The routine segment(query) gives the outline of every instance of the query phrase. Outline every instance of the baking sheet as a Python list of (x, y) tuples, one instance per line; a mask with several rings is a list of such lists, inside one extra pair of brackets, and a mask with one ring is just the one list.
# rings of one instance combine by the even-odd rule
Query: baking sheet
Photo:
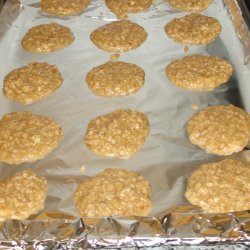
[[(10, 221), (3, 223), (0, 241), (9, 241), (16, 235), (26, 243), (32, 239), (58, 242), (61, 234), (68, 233), (68, 240), (73, 237), (76, 241), (96, 247), (100, 244), (126, 246), (149, 241), (151, 245), (167, 244), (174, 237), (172, 244), (180, 244), (184, 238), (190, 238), (185, 243), (194, 244), (202, 242), (207, 236), (213, 242), (227, 240), (231, 237), (236, 240), (245, 242), (249, 237), (247, 230), (243, 235), (221, 235), (221, 231), (214, 231), (215, 234), (199, 235), (192, 225), (198, 225), (190, 213), (201, 216), (199, 211), (188, 203), (184, 196), (187, 178), (200, 164), (216, 160), (221, 158), (206, 153), (189, 142), (186, 131), (186, 121), (199, 110), (191, 109), (194, 104), (200, 109), (213, 105), (232, 103), (238, 106), (242, 105), (250, 112), (249, 84), (250, 68), (246, 63), (246, 51), (237, 31), (232, 24), (233, 19), (225, 3), (220, 0), (216, 1), (203, 13), (217, 18), (221, 23), (223, 28), (220, 36), (212, 43), (206, 46), (191, 46), (186, 54), (183, 46), (175, 43), (167, 37), (164, 31), (165, 24), (173, 18), (183, 16), (188, 13), (173, 11), (165, 1), (156, 1), (149, 11), (139, 14), (129, 15), (130, 20), (142, 25), (148, 33), (147, 41), (137, 49), (121, 54), (119, 60), (136, 64), (144, 69), (146, 74), (145, 85), (141, 90), (131, 96), (119, 98), (108, 98), (95, 96), (88, 88), (85, 79), (87, 72), (92, 68), (108, 61), (112, 53), (100, 50), (90, 41), (89, 36), (94, 29), (116, 19), (115, 15), (110, 12), (101, 0), (92, 0), (91, 4), (82, 14), (67, 18), (56, 18), (41, 12), (37, 0), (16, 1), (9, 0), (0, 15), (0, 52), (1, 58), (0, 83), (9, 71), (35, 61), (56, 64), (64, 79), (62, 87), (51, 96), (40, 102), (24, 106), (9, 100), (0, 93), (0, 116), (9, 112), (28, 110), (36, 114), (47, 115), (55, 119), (61, 124), (64, 134), (64, 139), (57, 149), (46, 158), (35, 163), (27, 163), (16, 166), (0, 163), (0, 174), (2, 178), (28, 168), (34, 169), (38, 174), (47, 177), (49, 189), (44, 210), (39, 214), (38, 219), (53, 219), (56, 213), (46, 213), (46, 211), (57, 211), (58, 221), (51, 229), (50, 222), (30, 221), (20, 222)], [(73, 193), (78, 183), (86, 177), (95, 175), (108, 167), (119, 167), (136, 171), (144, 175), (151, 183), (153, 194), (153, 208), (148, 218), (117, 219), (80, 220), (77, 216), (73, 202)], [(142, 148), (131, 158), (127, 160), (100, 157), (89, 151), (82, 141), (89, 121), (97, 116), (108, 113), (121, 108), (128, 108), (146, 113), (150, 122), (150, 134)], [(234, 74), (230, 81), (211, 93), (186, 91), (175, 86), (166, 79), (164, 67), (174, 59), (195, 53), (215, 55), (228, 59), (234, 66)], [(63, 50), (46, 54), (34, 54), (24, 51), (21, 46), (21, 40), (28, 29), (36, 25), (54, 22), (70, 27), (76, 37), (74, 43)], [(174, 216), (173, 209), (190, 217), (187, 224), (170, 227), (168, 218)], [(235, 230), (234, 217), (226, 215), (229, 225), (227, 231)], [(245, 212), (244, 223), (249, 231), (249, 214)], [(89, 222), (95, 230), (85, 231), (85, 223), (89, 228)], [(74, 220), (67, 223), (61, 219), (65, 216)], [(18, 232), (25, 224), (29, 228), (22, 233)], [(127, 234), (131, 228), (137, 229), (134, 235)], [(118, 224), (125, 234), (116, 232)], [(154, 231), (155, 220), (159, 231)], [(129, 236), (129, 240), (124, 239), (124, 235)], [(39, 232), (39, 238), (33, 231)], [(85, 172), (80, 171), (84, 165)], [(102, 233), (96, 231), (96, 226)], [(188, 205), (181, 207), (176, 207), (180, 205)], [(65, 227), (66, 231), (60, 229)], [(168, 234), (169, 230), (174, 232)]]

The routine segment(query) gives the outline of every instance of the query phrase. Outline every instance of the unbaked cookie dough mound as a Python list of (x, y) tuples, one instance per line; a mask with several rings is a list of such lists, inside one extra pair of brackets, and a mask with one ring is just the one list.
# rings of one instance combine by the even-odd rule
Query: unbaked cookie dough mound
[(106, 5), (111, 11), (115, 13), (118, 18), (122, 19), (127, 17), (127, 13), (135, 13), (142, 12), (148, 9), (152, 4), (152, 0), (135, 0), (137, 1), (131, 0), (105, 0)]
[(188, 181), (187, 189), (185, 195), (186, 197), (192, 204), (200, 206), (205, 212), (218, 213), (223, 213), (237, 211), (250, 210), (250, 164), (246, 162), (231, 159), (227, 159), (216, 163), (203, 164), (198, 170), (194, 171)]
[(86, 81), (89, 87), (95, 95), (102, 96), (111, 97), (122, 96), (126, 96), (133, 93), (137, 91), (144, 85), (145, 75), (144, 70), (135, 64), (127, 63), (119, 61), (113, 62), (111, 61), (99, 66), (94, 68), (87, 74)]
[(176, 18), (167, 23), (165, 27), (165, 31), (168, 36), (176, 42), (187, 45), (203, 45), (208, 44), (215, 40), (219, 35), (222, 29), (221, 25), (217, 19), (196, 13), (192, 13), (181, 18)]
[(144, 143), (149, 133), (149, 122), (145, 114), (137, 111), (134, 111), (123, 109), (112, 112), (98, 117), (90, 121), (87, 130), (85, 137), (85, 142), (89, 149), (95, 153), (101, 156), (113, 157), (117, 157), (123, 159), (128, 158), (135, 154)]
[(186, 11), (199, 12), (206, 9), (207, 8), (212, 4), (213, 0), (167, 0), (170, 5), (174, 8), (179, 10)]
[(91, 33), (90, 38), (97, 47), (106, 51), (113, 52), (125, 52), (136, 48), (140, 46), (146, 39), (148, 35), (144, 28), (137, 24), (127, 20), (123, 20), (119, 21), (114, 21), (98, 28)]
[(79, 185), (74, 195), (74, 201), (79, 214), (84, 217), (95, 217), (108, 216), (125, 215), (146, 216), (150, 211), (152, 206), (151, 195), (151, 187), (147, 180), (142, 176), (135, 172), (123, 169), (108, 168), (96, 176), (85, 180)]
[(10, 164), (19, 164), (25, 162), (33, 162), (43, 158), (53, 151), (58, 145), (62, 138), (62, 133), (60, 125), (52, 119), (48, 117), (44, 116), (35, 115), (29, 112), (16, 112), (14, 113), (6, 114), (0, 121), (0, 161)]
[(27, 218), (31, 215), (36, 213), (43, 209), (46, 197), (47, 191), (47, 180), (43, 177), (38, 177), (34, 171), (29, 169), (18, 173), (11, 177), (6, 178), (0, 181), (0, 195), (1, 193), (0, 202), (0, 221), (3, 221), (9, 219), (23, 220)]
[(48, 24), (43, 24), (33, 27), (30, 29), (28, 31), (25, 35), (22, 40), (22, 46), (26, 51), (36, 53), (46, 53), (63, 49), (64, 48), (71, 44), (74, 40), (74, 36), (70, 29), (70, 28), (64, 26), (56, 23), (52, 23)]
[(19, 102), (23, 104), (29, 104), (42, 99), (50, 95), (54, 92), (61, 86), (63, 79), (60, 73), (55, 65), (50, 65), (46, 63), (41, 63), (36, 62), (28, 64), (29, 65), (14, 70), (5, 76), (3, 86), (3, 92), (5, 96), (12, 100)]
[(230, 155), (233, 153), (241, 151), (248, 144), (250, 131), (250, 119), (248, 114), (243, 110), (239, 108), (232, 105), (221, 105), (217, 106), (212, 106), (205, 109), (193, 115), (189, 121), (188, 120), (187, 129), (189, 136), (190, 141), (194, 144), (207, 151), (207, 153), (211, 153), (219, 155)]
[(188, 90), (197, 91), (211, 91), (218, 87), (222, 84), (228, 81), (232, 73), (233, 69), (231, 65), (227, 61), (215, 56), (191, 55), (193, 56), (187, 56), (179, 60), (175, 60), (169, 64), (166, 68), (166, 74), (169, 80), (176, 85), (180, 87)]
[(89, 0), (45, 0), (41, 0), (41, 9), (45, 12), (52, 15), (57, 16), (66, 16), (75, 15), (81, 12), (89, 5), (91, 1)]

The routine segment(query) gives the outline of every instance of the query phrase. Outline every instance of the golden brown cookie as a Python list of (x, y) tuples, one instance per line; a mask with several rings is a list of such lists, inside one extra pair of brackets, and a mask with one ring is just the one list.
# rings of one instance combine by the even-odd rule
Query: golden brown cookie
[(196, 13), (192, 13), (181, 18), (176, 18), (167, 23), (165, 27), (165, 31), (168, 36), (176, 42), (187, 45), (201, 45), (208, 44), (215, 40), (220, 33), (222, 28), (218, 20), (212, 17), (210, 17)]
[(44, 116), (35, 115), (29, 112), (17, 112), (13, 113), (7, 114), (0, 120), (0, 161), (5, 162), (11, 164), (19, 164), (25, 162), (33, 162), (43, 158), (54, 150), (58, 145), (62, 138), (62, 133), (60, 125), (52, 119), (48, 117)]
[(131, 0), (105, 0), (106, 5), (111, 11), (115, 13), (118, 18), (122, 19), (127, 17), (127, 13), (135, 13), (142, 12), (148, 9), (152, 4), (152, 0), (135, 0), (137, 1)]
[(85, 180), (79, 185), (74, 195), (74, 199), (77, 211), (81, 216), (86, 217), (114, 216), (119, 215), (127, 215), (146, 216), (150, 211), (152, 206), (151, 195), (151, 187), (147, 180), (142, 176), (135, 172), (123, 169), (108, 168), (96, 176)]
[(123, 109), (112, 112), (98, 117), (90, 121), (87, 130), (85, 137), (85, 142), (89, 149), (95, 153), (102, 156), (116, 157), (124, 159), (128, 158), (135, 154), (144, 143), (149, 133), (149, 122), (145, 114), (140, 112)]
[(43, 209), (47, 191), (47, 180), (43, 177), (38, 177), (35, 172), (30, 169), (18, 173), (11, 177), (6, 178), (0, 181), (0, 195), (1, 193), (0, 202), (0, 221), (11, 219), (23, 220)]
[(89, 0), (45, 0), (41, 0), (41, 9), (49, 14), (56, 16), (66, 16), (75, 15), (81, 12), (89, 5), (91, 1)]
[(248, 210), (250, 209), (250, 164), (246, 162), (231, 159), (227, 159), (216, 163), (203, 164), (198, 170), (194, 171), (188, 181), (187, 189), (185, 195), (186, 197), (192, 204), (200, 206), (205, 212), (220, 213)]
[(74, 40), (74, 36), (70, 29), (70, 28), (64, 26), (56, 23), (52, 23), (48, 24), (43, 24), (33, 27), (30, 29), (28, 31), (25, 35), (22, 40), (22, 47), (29, 52), (40, 53), (46, 53), (63, 49), (64, 48), (71, 44)]
[(115, 21), (100, 27), (95, 30), (91, 33), (90, 38), (97, 47), (106, 51), (115, 52), (125, 52), (134, 49), (138, 47), (145, 41), (147, 37), (147, 33), (144, 28), (137, 24), (127, 20), (120, 21)]
[(187, 128), (188, 133), (190, 141), (194, 144), (207, 151), (207, 153), (211, 153), (219, 155), (229, 155), (235, 152), (241, 151), (248, 143), (249, 138), (250, 134), (250, 119), (248, 114), (243, 110), (239, 108), (232, 105), (219, 105), (209, 107), (199, 112), (192, 116), (188, 123)]
[(29, 104), (44, 98), (50, 95), (54, 92), (61, 86), (63, 79), (60, 73), (55, 65), (50, 65), (46, 63), (39, 63), (35, 62), (29, 64), (26, 66), (13, 70), (5, 76), (4, 81), (3, 87), (3, 91), (4, 95), (12, 100), (25, 104)]
[(93, 92), (95, 94), (99, 96), (113, 97), (118, 96), (126, 96), (137, 91), (144, 85), (145, 75), (144, 70), (138, 66), (134, 64), (127, 63), (119, 61), (115, 62), (108, 62), (104, 64), (94, 68), (87, 74), (86, 81), (89, 87)]
[(179, 60), (175, 60), (169, 64), (166, 68), (166, 74), (169, 80), (176, 85), (180, 87), (188, 90), (199, 91), (211, 91), (218, 87), (222, 84), (228, 81), (231, 75), (233, 70), (231, 65), (227, 61), (215, 56), (191, 55), (193, 56), (187, 56)]
[(199, 12), (206, 9), (207, 8), (212, 4), (213, 0), (167, 0), (170, 5), (174, 8), (179, 10), (186, 11)]

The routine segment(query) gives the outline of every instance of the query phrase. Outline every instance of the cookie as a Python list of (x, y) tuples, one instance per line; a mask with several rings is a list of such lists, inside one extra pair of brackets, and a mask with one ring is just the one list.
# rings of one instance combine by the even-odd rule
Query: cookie
[(41, 7), (42, 11), (55, 16), (67, 16), (79, 14), (81, 12), (89, 5), (91, 1), (89, 0), (69, 0), (71, 1), (65, 0), (41, 0)]
[(219, 155), (231, 155), (232, 153), (241, 151), (248, 143), (250, 134), (250, 119), (248, 114), (243, 110), (239, 108), (232, 105), (219, 105), (217, 106), (212, 106), (205, 109), (192, 116), (187, 125), (187, 129), (189, 136), (190, 141), (194, 144), (207, 151), (207, 153), (211, 153)]
[(146, 216), (150, 211), (152, 206), (151, 195), (151, 187), (147, 180), (142, 176), (135, 172), (123, 169), (109, 168), (98, 174), (97, 176), (87, 179), (80, 183), (74, 195), (74, 201), (78, 212), (81, 216), (85, 217), (115, 216), (118, 215), (127, 215)]
[(6, 178), (0, 181), (0, 191), (1, 195), (0, 200), (0, 221), (3, 221), (9, 219), (23, 220), (27, 218), (31, 215), (36, 213), (43, 209), (46, 197), (47, 191), (47, 180), (43, 177), (38, 177), (35, 172), (30, 169), (18, 173), (11, 177)]
[(170, 5), (174, 8), (178, 10), (185, 11), (199, 12), (206, 9), (207, 8), (212, 4), (213, 0), (167, 0)]
[(56, 23), (52, 23), (48, 24), (43, 24), (30, 28), (23, 38), (21, 43), (23, 48), (27, 51), (29, 52), (38, 53), (46, 53), (55, 51), (60, 50), (66, 47), (71, 44), (74, 40), (74, 36), (70, 29), (70, 28), (64, 26)]
[(144, 70), (138, 66), (134, 64), (127, 63), (119, 61), (113, 62), (111, 61), (99, 66), (94, 68), (87, 74), (86, 81), (89, 87), (95, 95), (102, 96), (110, 97), (121, 96), (126, 96), (137, 91), (144, 85), (145, 75)]
[(231, 159), (227, 159), (216, 163), (203, 164), (198, 170), (194, 171), (188, 181), (187, 189), (185, 195), (186, 197), (192, 204), (200, 206), (205, 212), (219, 213), (223, 213), (237, 211), (250, 210), (250, 164), (245, 162)]
[(0, 121), (0, 161), (10, 164), (19, 164), (25, 162), (33, 162), (43, 158), (53, 151), (58, 145), (62, 138), (62, 133), (60, 125), (52, 119), (48, 117), (44, 116), (35, 115), (29, 112), (16, 112), (14, 113), (6, 114)]
[(148, 9), (152, 4), (152, 0), (136, 0), (138, 1), (130, 0), (105, 0), (105, 3), (106, 5), (111, 11), (115, 13), (117, 17), (121, 19), (123, 18), (127, 18), (127, 13), (135, 13), (142, 12)]
[(188, 90), (197, 91), (211, 91), (218, 87), (222, 84), (228, 81), (231, 75), (233, 70), (231, 65), (227, 61), (215, 56), (191, 55), (193, 56), (187, 56), (179, 60), (175, 60), (169, 64), (166, 68), (166, 74), (169, 80), (176, 85), (180, 87)]
[(113, 52), (125, 52), (134, 49), (138, 47), (145, 41), (147, 37), (147, 33), (144, 28), (137, 24), (127, 20), (123, 20), (121, 21), (115, 21), (98, 28), (91, 33), (90, 38), (97, 47), (106, 51)]
[(36, 62), (28, 64), (29, 65), (14, 70), (7, 74), (4, 79), (3, 86), (3, 92), (5, 96), (12, 100), (25, 104), (29, 104), (42, 99), (50, 95), (54, 92), (61, 86), (63, 79), (60, 73), (55, 65), (50, 65), (46, 63), (39, 63)]
[(115, 157), (119, 158), (124, 159), (128, 158), (135, 154), (144, 143), (149, 133), (149, 122), (145, 114), (140, 112), (123, 109), (112, 112), (98, 117), (90, 121), (87, 130), (85, 137), (85, 142), (89, 149), (95, 153), (102, 156)]
[(165, 31), (168, 36), (176, 42), (187, 45), (203, 45), (208, 44), (215, 40), (219, 35), (221, 31), (222, 27), (217, 19), (196, 13), (192, 13), (181, 18), (176, 18), (167, 23), (165, 27)]

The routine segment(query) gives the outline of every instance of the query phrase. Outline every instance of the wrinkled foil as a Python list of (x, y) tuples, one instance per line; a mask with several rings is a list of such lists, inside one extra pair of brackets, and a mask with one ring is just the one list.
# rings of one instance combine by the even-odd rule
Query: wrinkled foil
[(234, 25), (239, 38), (241, 40), (245, 55), (245, 63), (248, 64), (250, 60), (250, 41), (249, 28), (246, 23), (246, 22), (243, 17), (241, 8), (240, 8), (239, 4), (240, 3), (244, 1), (240, 0), (239, 0), (239, 3), (237, 1), (228, 0), (224, 0), (225, 4), (226, 4)]
[[(44, 209), (39, 214), (31, 216), (28, 220), (21, 221), (11, 220), (3, 222), (0, 226), (0, 249), (68, 249), (130, 247), (154, 247), (177, 245), (239, 244), (248, 247), (250, 238), (250, 211), (245, 211), (236, 213), (218, 214), (205, 214), (198, 207), (190, 205), (184, 196), (187, 179), (200, 164), (223, 159), (206, 153), (189, 142), (186, 131), (186, 122), (194, 113), (211, 105), (232, 103), (244, 107), (250, 113), (249, 83), (250, 75), (250, 67), (247, 63), (249, 51), (243, 48), (250, 42), (241, 32), (244, 25), (244, 34), (250, 36), (245, 24), (240, 15), (240, 10), (236, 0), (228, 1), (217, 0), (203, 13), (218, 18), (223, 27), (220, 37), (207, 46), (190, 46), (188, 52), (184, 52), (184, 47), (170, 40), (165, 34), (163, 28), (167, 22), (173, 18), (182, 16), (187, 13), (172, 10), (165, 1), (155, 1), (154, 5), (147, 12), (128, 16), (131, 20), (143, 26), (149, 34), (145, 43), (135, 50), (120, 54), (120, 60), (136, 64), (144, 69), (146, 73), (145, 87), (131, 96), (119, 98), (107, 98), (94, 96), (88, 88), (84, 78), (89, 70), (109, 60), (111, 53), (100, 50), (93, 45), (89, 38), (92, 30), (117, 18), (106, 8), (101, 0), (93, 0), (90, 6), (81, 14), (73, 17), (63, 18), (52, 17), (40, 11), (39, 0), (8, 0), (0, 15), (0, 83), (9, 71), (35, 61), (56, 64), (63, 76), (64, 80), (62, 87), (51, 96), (40, 102), (24, 106), (9, 100), (0, 93), (0, 116), (9, 112), (28, 110), (36, 114), (51, 116), (61, 124), (64, 132), (64, 140), (55, 151), (44, 159), (34, 163), (27, 163), (16, 166), (0, 163), (0, 179), (31, 167), (37, 174), (48, 178), (49, 189)], [(153, 195), (153, 208), (148, 217), (79, 218), (74, 207), (73, 194), (79, 182), (102, 171), (108, 167), (119, 167), (136, 171), (144, 175), (151, 183)], [(84, 144), (83, 139), (88, 123), (93, 118), (120, 108), (129, 108), (147, 113), (150, 123), (150, 134), (142, 148), (132, 158), (125, 160), (99, 157), (90, 152)], [(164, 72), (165, 66), (174, 59), (196, 53), (217, 55), (229, 60), (234, 68), (234, 74), (230, 81), (211, 93), (186, 91), (175, 86), (167, 80)], [(40, 55), (29, 53), (21, 49), (20, 41), (28, 29), (37, 24), (56, 22), (71, 28), (75, 36), (75, 40), (73, 44), (61, 51)], [(245, 160), (250, 160), (250, 150), (231, 156)], [(232, 6), (237, 6), (235, 15), (233, 10)]]
[(19, 221), (15, 220), (10, 220), (3, 223), (0, 235), (1, 243), (0, 248), (31, 249), (70, 249), (128, 247), (158, 247), (182, 245), (193, 245), (221, 243), (228, 243), (240, 244), (250, 248), (249, 236), (250, 222), (250, 211), (225, 214), (205, 214), (200, 211), (198, 207), (192, 206), (177, 206), (167, 211), (162, 217), (119, 217), (97, 218), (77, 218), (70, 215), (62, 214), (55, 212), (45, 212), (32, 220)]

